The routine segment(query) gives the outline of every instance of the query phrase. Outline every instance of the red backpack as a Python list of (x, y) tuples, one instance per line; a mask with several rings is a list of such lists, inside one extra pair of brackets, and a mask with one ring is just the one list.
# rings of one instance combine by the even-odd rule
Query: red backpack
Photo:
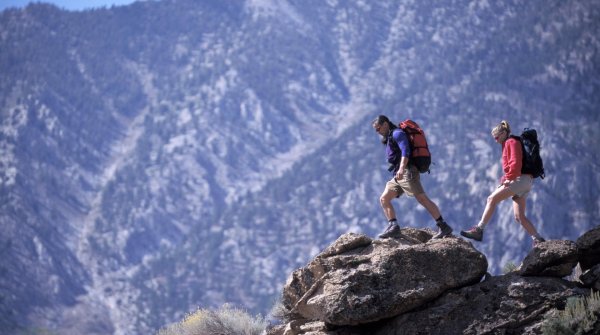
[(417, 123), (409, 119), (407, 119), (399, 124), (399, 128), (403, 130), (408, 135), (411, 151), (411, 155), (409, 163), (411, 163), (417, 168), (420, 173), (430, 172), (429, 168), (431, 163), (431, 153), (430, 153), (424, 131), (420, 127)]

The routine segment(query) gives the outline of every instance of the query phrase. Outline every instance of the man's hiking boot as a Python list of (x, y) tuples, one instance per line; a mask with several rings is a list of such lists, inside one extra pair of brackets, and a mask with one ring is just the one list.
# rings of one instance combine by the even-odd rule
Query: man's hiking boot
[(541, 243), (547, 241), (543, 238), (542, 237), (538, 238), (535, 238), (534, 236), (533, 241), (533, 246), (534, 248), (539, 247), (539, 246)]
[(445, 221), (440, 222), (442, 223), (436, 222), (436, 224), (439, 228), (439, 229), (438, 233), (433, 236), (432, 239), (438, 239), (446, 237), (451, 235), (453, 230)]
[(461, 231), (461, 235), (468, 238), (473, 239), (477, 241), (482, 241), (483, 233), (483, 229), (477, 226), (475, 226), (466, 231)]
[(379, 238), (389, 238), (399, 234), (400, 232), (400, 228), (397, 223), (393, 222), (394, 223), (390, 223), (387, 228), (383, 233), (379, 235)]

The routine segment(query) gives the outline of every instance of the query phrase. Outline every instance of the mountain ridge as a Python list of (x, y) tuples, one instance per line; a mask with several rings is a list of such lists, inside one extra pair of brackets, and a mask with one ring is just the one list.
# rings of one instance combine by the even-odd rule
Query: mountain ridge
[[(377, 200), (387, 176), (381, 144), (369, 124), (377, 114), (387, 114), (396, 122), (409, 116), (425, 127), (434, 157), (433, 173), (423, 176), (424, 186), (455, 230), (474, 225), (500, 175), (499, 150), (489, 138), (489, 129), (501, 119), (507, 119), (515, 130), (526, 126), (538, 129), (548, 178), (536, 182), (528, 204), (528, 214), (545, 237), (573, 239), (591, 227), (598, 208), (598, 114), (598, 61), (600, 9), (595, 3), (523, 1), (496, 3), (456, 1), (446, 5), (385, 1), (376, 4), (286, 1), (273, 11), (262, 2), (242, 1), (231, 2), (179, 0), (135, 3), (128, 6), (69, 13), (47, 4), (34, 4), (20, 10), (13, 9), (0, 12), (0, 100), (2, 123), (0, 130), (0, 194), (3, 250), (9, 262), (0, 266), (1, 328), (38, 326), (54, 329), (66, 318), (80, 331), (123, 334), (148, 332), (178, 318), (197, 305), (212, 307), (231, 301), (255, 312), (267, 312), (288, 273), (345, 232), (355, 232), (375, 236), (386, 225)], [(504, 264), (521, 260), (530, 247), (523, 230), (511, 219), (509, 203), (500, 205), (484, 242), (477, 246), (489, 257), (490, 271), (498, 273)], [(404, 227), (433, 227), (432, 219), (409, 198), (395, 202)], [(71, 317), (98, 309), (100, 324)]]

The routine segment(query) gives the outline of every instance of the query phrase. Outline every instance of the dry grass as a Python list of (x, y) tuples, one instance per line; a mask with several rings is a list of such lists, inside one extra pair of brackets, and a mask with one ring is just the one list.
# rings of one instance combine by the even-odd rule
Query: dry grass
[(242, 310), (234, 308), (228, 305), (224, 305), (219, 309), (215, 311), (200, 309), (188, 315), (180, 322), (171, 325), (159, 331), (157, 335), (253, 335), (260, 335), (266, 329), (267, 323), (265, 319), (260, 316), (253, 317)]
[(600, 314), (600, 293), (592, 291), (589, 297), (574, 297), (569, 299), (564, 310), (556, 310), (548, 314), (542, 328), (543, 334), (548, 335), (585, 334), (589, 334), (600, 327), (596, 325), (599, 322), (598, 317)]

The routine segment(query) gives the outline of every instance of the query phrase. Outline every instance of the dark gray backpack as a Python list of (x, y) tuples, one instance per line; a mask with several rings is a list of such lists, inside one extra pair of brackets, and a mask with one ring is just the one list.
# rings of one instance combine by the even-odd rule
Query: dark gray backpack
[(535, 178), (539, 177), (544, 180), (545, 174), (543, 165), (543, 161), (540, 155), (540, 147), (536, 130), (531, 128), (525, 128), (520, 136), (510, 136), (520, 141), (523, 150), (523, 160), (521, 174), (531, 174)]

